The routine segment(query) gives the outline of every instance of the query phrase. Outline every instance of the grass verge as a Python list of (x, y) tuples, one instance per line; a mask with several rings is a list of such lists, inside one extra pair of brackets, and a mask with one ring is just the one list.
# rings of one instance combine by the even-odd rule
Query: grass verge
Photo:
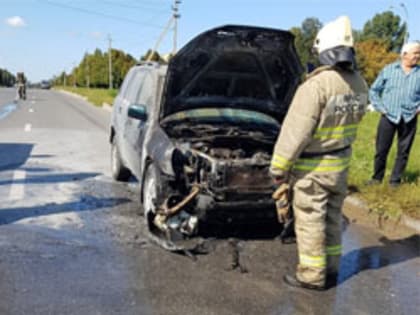
[(394, 142), (388, 157), (387, 166), (384, 180), (382, 184), (374, 186), (367, 186), (366, 183), (372, 176), (375, 150), (375, 142), (377, 127), (380, 116), (378, 113), (368, 113), (364, 118), (358, 129), (358, 135), (353, 147), (353, 155), (350, 169), (349, 180), (349, 184), (356, 192), (357, 196), (365, 201), (371, 210), (379, 214), (398, 218), (401, 214), (405, 214), (420, 220), (420, 124), (419, 120), (416, 137), (411, 150), (408, 165), (403, 177), (403, 182), (401, 186), (397, 188), (393, 188), (388, 185), (388, 180), (395, 160), (397, 139), (395, 137)]
[(63, 90), (77, 94), (87, 97), (87, 100), (97, 106), (101, 106), (104, 102), (112, 105), (114, 99), (118, 92), (118, 90), (114, 89), (111, 90), (107, 89), (86, 88), (78, 87), (60, 86), (55, 88)]

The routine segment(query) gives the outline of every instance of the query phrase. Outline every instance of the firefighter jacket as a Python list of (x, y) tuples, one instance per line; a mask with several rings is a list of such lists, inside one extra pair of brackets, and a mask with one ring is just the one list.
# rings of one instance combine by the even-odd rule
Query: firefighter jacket
[(26, 85), (26, 79), (23, 73), (19, 72), (21, 73), (17, 73), (16, 79), (16, 83), (24, 85), (25, 83)]
[[(269, 173), (275, 176), (283, 177), (287, 176), (289, 171), (320, 172), (341, 171), (348, 168), (350, 162), (351, 146), (356, 136), (358, 124), (364, 115), (368, 100), (368, 86), (358, 71), (346, 70), (337, 67), (323, 66), (314, 71), (297, 90), (281, 128), (280, 134), (275, 145)], [(340, 158), (330, 159), (324, 157), (329, 155), (338, 156)], [(343, 155), (342, 152), (348, 152)]]

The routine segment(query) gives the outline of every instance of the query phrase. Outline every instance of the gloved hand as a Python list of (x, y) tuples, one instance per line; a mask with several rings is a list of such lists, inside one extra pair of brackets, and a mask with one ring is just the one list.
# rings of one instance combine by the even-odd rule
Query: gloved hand
[(275, 201), (277, 212), (278, 217), (278, 221), (281, 223), (285, 223), (288, 219), (289, 209), (289, 202), (288, 198), (289, 190), (289, 184), (285, 183), (283, 183), (273, 192), (272, 197)]
[(280, 171), (276, 169), (277, 170), (270, 169), (269, 174), (270, 178), (271, 176), (272, 181), (275, 186), (279, 186), (282, 184), (287, 182), (288, 181), (289, 173), (285, 171)]
[(286, 178), (284, 176), (280, 176), (272, 175), (271, 178), (272, 176), (272, 181), (274, 185), (279, 186), (286, 182)]

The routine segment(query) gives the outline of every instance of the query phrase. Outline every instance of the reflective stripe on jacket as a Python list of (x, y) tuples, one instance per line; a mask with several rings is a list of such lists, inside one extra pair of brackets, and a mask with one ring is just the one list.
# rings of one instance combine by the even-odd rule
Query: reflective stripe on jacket
[[(282, 175), (291, 170), (323, 172), (338, 171), (346, 169), (349, 165), (349, 157), (351, 150), (346, 154), (331, 155), (331, 152), (335, 152), (341, 149), (349, 148), (355, 139), (358, 125), (364, 114), (368, 101), (368, 88), (365, 81), (358, 72), (344, 70), (333, 67), (326, 66), (317, 69), (297, 90), (283, 124), (273, 152), (270, 171), (276, 175)], [(306, 155), (314, 154), (309, 158), (301, 158)]]

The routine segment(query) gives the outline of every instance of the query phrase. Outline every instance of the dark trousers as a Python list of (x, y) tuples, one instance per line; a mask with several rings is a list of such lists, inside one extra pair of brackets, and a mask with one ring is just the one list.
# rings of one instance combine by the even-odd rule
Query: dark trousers
[(417, 116), (409, 122), (405, 123), (402, 118), (398, 124), (393, 123), (387, 119), (385, 115), (382, 115), (378, 126), (376, 140), (376, 151), (374, 165), (374, 174), (372, 178), (381, 181), (383, 180), (385, 172), (387, 157), (392, 144), (395, 133), (397, 132), (398, 141), (397, 148), (397, 155), (389, 183), (401, 183), (401, 177), (406, 167), (411, 147), (415, 138), (417, 123)]

